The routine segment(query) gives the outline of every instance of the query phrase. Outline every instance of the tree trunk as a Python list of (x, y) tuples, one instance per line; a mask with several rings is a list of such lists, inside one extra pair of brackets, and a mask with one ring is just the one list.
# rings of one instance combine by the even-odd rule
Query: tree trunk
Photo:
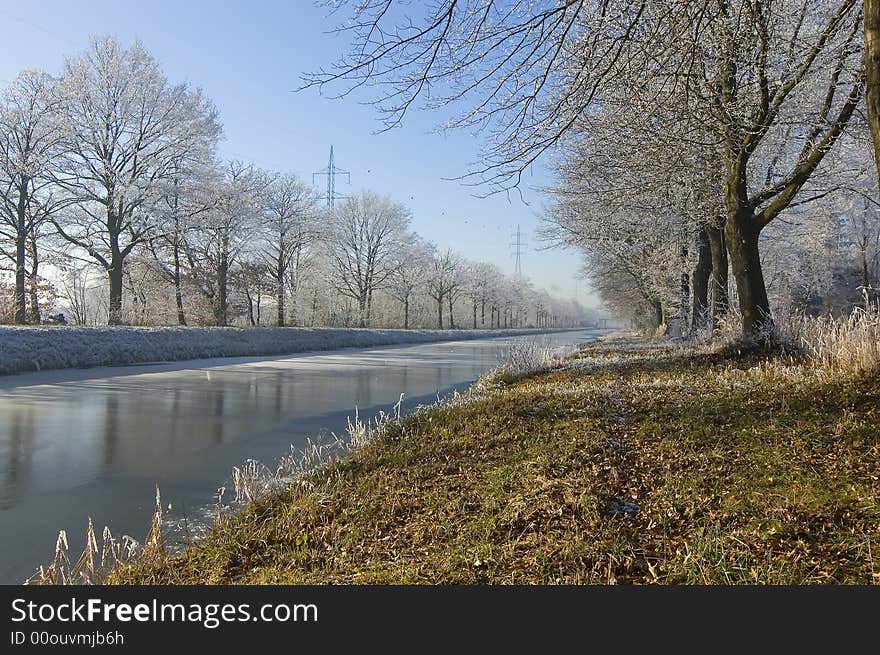
[(283, 276), (283, 272), (279, 271), (277, 272), (281, 273), (277, 278), (277, 326), (282, 328), (285, 324), (285, 300)]
[(443, 329), (443, 297), (441, 296), (437, 298), (438, 306), (438, 329)]
[(298, 305), (297, 298), (300, 286), (299, 272), (300, 270), (300, 249), (298, 248), (296, 252), (293, 269), (293, 273), (289, 279), (289, 283), (291, 302), (289, 306), (289, 321), (292, 326), (298, 325)]
[(360, 297), (358, 299), (359, 321), (359, 327), (364, 328), (366, 327), (366, 306), (367, 302), (366, 291), (360, 293)]
[(215, 316), (215, 321), (218, 326), (227, 326), (228, 318), (228, 281), (229, 265), (227, 256), (223, 254), (220, 259), (217, 272), (218, 294), (218, 301)]
[(107, 270), (110, 286), (109, 295), (108, 326), (122, 325), (123, 268), (121, 258), (115, 251), (111, 260), (111, 267)]
[(707, 234), (711, 250), (712, 268), (710, 283), (710, 292), (712, 300), (712, 312), (713, 326), (718, 324), (719, 320), (726, 316), (729, 308), (728, 282), (729, 264), (724, 232), (722, 227), (707, 226)]
[(481, 327), (485, 327), (485, 311), (486, 301), (484, 297), (481, 301)]
[(725, 237), (735, 280), (743, 324), (743, 337), (754, 338), (761, 336), (772, 324), (769, 302), (762, 271), (758, 244), (759, 232), (754, 225), (755, 218), (749, 212), (740, 212), (728, 218), (725, 230)]
[(409, 298), (407, 297), (404, 302), (404, 329), (409, 329), (408, 316), (409, 318)]
[(478, 302), (474, 301), (473, 306), (473, 329), (477, 330), (477, 303)]
[(29, 236), (29, 254), (31, 261), (30, 277), (29, 281), (30, 305), (30, 310), (28, 318), (29, 322), (36, 324), (41, 324), (41, 314), (39, 304), (39, 256), (35, 233), (31, 232)]
[(687, 270), (688, 250), (687, 245), (683, 245), (680, 252), (682, 271), (680, 275), (680, 289), (679, 316), (681, 323), (681, 328), (682, 334), (686, 333), (690, 324), (693, 319), (689, 314), (691, 307), (689, 307), (691, 296), (691, 272)]
[(16, 227), (16, 233), (15, 238), (16, 242), (15, 301), (15, 324), (23, 324), (27, 323), (26, 300), (26, 205), (27, 198), (23, 188), (19, 186), (19, 194), (17, 206)]
[(248, 319), (251, 326), (256, 326), (256, 323), (254, 313), (254, 304), (253, 299), (248, 288), (244, 289), (248, 306)]
[(449, 325), (450, 329), (455, 329), (454, 317), (453, 308), (453, 300), (451, 294), (448, 298), (449, 316)]
[(661, 301), (653, 301), (651, 305), (654, 314), (653, 321), (654, 332), (656, 333), (663, 324), (664, 322), (664, 315), (663, 306)]
[(178, 326), (187, 326), (182, 297), (182, 280), (180, 258), (180, 245), (175, 241), (173, 251), (174, 268), (173, 271), (175, 294), (175, 299), (177, 314)]
[(865, 61), (867, 80), (865, 96), (866, 100), (868, 119), (874, 146), (875, 164), (878, 170), (878, 176), (880, 176), (880, 0), (864, 0), (865, 52)]
[(707, 232), (707, 227), (703, 226), (697, 234), (697, 262), (692, 274), (692, 295), (691, 318), (691, 330), (697, 330), (704, 328), (708, 323), (708, 301), (709, 281), (712, 270), (712, 252)]

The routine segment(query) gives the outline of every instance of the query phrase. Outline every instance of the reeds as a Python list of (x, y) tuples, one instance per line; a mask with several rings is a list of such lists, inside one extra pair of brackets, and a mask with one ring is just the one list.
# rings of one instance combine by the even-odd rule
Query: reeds
[(784, 331), (790, 339), (802, 347), (813, 366), (827, 372), (837, 375), (860, 375), (880, 369), (880, 307), (874, 305), (867, 309), (858, 307), (847, 316), (842, 318), (822, 317), (815, 318), (801, 317), (791, 319), (784, 327)]
[(100, 584), (115, 566), (129, 562), (139, 556), (153, 557), (164, 554), (161, 526), (162, 522), (162, 511), (160, 494), (157, 487), (156, 494), (156, 506), (150, 531), (143, 546), (127, 535), (119, 539), (114, 538), (108, 527), (104, 527), (99, 548), (92, 519), (89, 518), (86, 533), (86, 543), (83, 551), (75, 563), (71, 564), (69, 556), (69, 547), (66, 530), (62, 530), (58, 533), (53, 561), (46, 566), (42, 565), (24, 584), (47, 585)]

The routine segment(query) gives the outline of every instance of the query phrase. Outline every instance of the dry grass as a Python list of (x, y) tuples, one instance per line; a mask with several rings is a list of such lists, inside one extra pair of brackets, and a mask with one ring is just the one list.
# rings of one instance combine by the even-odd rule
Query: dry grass
[(804, 348), (812, 366), (825, 370), (840, 376), (860, 375), (880, 368), (880, 305), (868, 310), (856, 308), (849, 317), (842, 319), (834, 319), (829, 317), (811, 318), (801, 318), (790, 321), (787, 328), (789, 338)]
[(86, 544), (82, 553), (76, 561), (71, 562), (66, 531), (61, 530), (56, 541), (54, 558), (50, 564), (40, 566), (26, 584), (42, 585), (99, 584), (105, 581), (110, 572), (116, 568), (135, 562), (142, 563), (165, 557), (166, 553), (162, 532), (163, 513), (160, 494), (157, 487), (155, 509), (149, 532), (142, 545), (128, 535), (116, 540), (106, 526), (102, 532), (100, 548), (92, 520), (89, 519), (86, 531)]

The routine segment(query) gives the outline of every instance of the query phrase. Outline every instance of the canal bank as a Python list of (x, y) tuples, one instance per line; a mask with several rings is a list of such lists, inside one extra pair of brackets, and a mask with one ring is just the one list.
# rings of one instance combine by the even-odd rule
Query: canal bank
[(127, 534), (142, 542), (149, 526), (157, 484), (170, 518), (180, 521), (198, 520), (235, 467), (252, 458), (271, 464), (292, 447), (301, 449), (308, 441), (344, 433), (348, 417), (357, 409), (364, 420), (392, 408), (404, 392), (408, 405), (431, 402), (455, 389), (463, 388), (499, 362), (510, 343), (527, 340), (550, 346), (580, 343), (597, 337), (598, 331), (578, 331), (545, 335), (301, 354), (289, 357), (199, 361), (134, 367), (28, 373), (0, 379), (0, 582), (16, 583), (30, 576), (38, 564), (51, 560), (57, 531), (66, 529), (72, 552), (82, 548), (86, 524), (91, 517), (99, 533), (106, 524), (117, 537)]
[(228, 515), (182, 555), (152, 558), (117, 570), (110, 580), (126, 584), (579, 584), (583, 583), (754, 584), (878, 583), (878, 566), (871, 545), (880, 543), (880, 437), (876, 430), (880, 390), (878, 374), (833, 374), (805, 359), (709, 348), (686, 349), (669, 342), (617, 342), (595, 345), (558, 370), (526, 377), (495, 375), (480, 383), (470, 399), (425, 410), (394, 424), (348, 458), (318, 471), (302, 483), (251, 502), (244, 511)]

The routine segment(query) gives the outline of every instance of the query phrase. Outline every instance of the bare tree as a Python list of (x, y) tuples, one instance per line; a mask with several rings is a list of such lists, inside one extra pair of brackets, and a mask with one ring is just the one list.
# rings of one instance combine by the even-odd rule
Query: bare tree
[[(272, 181), (267, 190), (265, 203), (263, 228), (264, 238), (263, 256), (268, 272), (275, 284), (277, 308), (276, 322), (279, 327), (285, 326), (285, 281), (288, 279), (292, 264), (295, 271), (299, 269), (298, 262), (304, 248), (318, 239), (319, 235), (317, 212), (318, 197), (314, 190), (293, 175), (282, 175)], [(293, 283), (298, 285), (298, 279), (294, 276)]]
[(470, 262), (467, 267), (465, 274), (466, 278), (465, 293), (472, 300), (473, 320), (472, 325), (475, 330), (478, 326), (478, 307), (479, 309), (479, 327), (486, 327), (486, 308), (501, 283), (503, 275), (497, 266), (482, 262)]
[(434, 255), (431, 270), (430, 268), (427, 284), (428, 295), (437, 303), (437, 329), (443, 329), (443, 310), (444, 302), (448, 302), (448, 297), (459, 285), (458, 273), (461, 265), (460, 257), (448, 249)]
[(262, 299), (265, 291), (271, 293), (270, 278), (267, 263), (260, 261), (241, 261), (232, 271), (230, 276), (236, 286), (244, 295), (247, 321), (250, 326), (257, 326), (262, 324)]
[(387, 197), (382, 197), (369, 192), (363, 192), (358, 196), (347, 199), (337, 206), (330, 216), (329, 250), (338, 292), (358, 302), (359, 322), (360, 327), (370, 326), (373, 293), (387, 284), (397, 268), (397, 263), (393, 255), (402, 247), (408, 233), (410, 217), (409, 210)]
[(30, 320), (39, 323), (39, 305), (36, 300), (39, 275), (40, 254), (38, 244), (42, 226), (62, 205), (51, 191), (51, 181), (48, 170), (51, 160), (59, 155), (60, 133), (55, 115), (58, 101), (55, 91), (55, 81), (45, 73), (26, 70), (16, 78), (3, 94), (3, 104), (0, 110), (0, 236), (7, 238), (13, 247), (8, 251), (0, 245), (0, 251), (13, 262), (15, 273), (15, 322), (21, 324), (28, 322), (26, 283), (30, 278), (31, 298)]
[(74, 324), (78, 326), (84, 326), (89, 324), (90, 309), (88, 299), (88, 269), (83, 265), (69, 267), (61, 283), (60, 298), (66, 302), (67, 307), (71, 314)]
[(425, 284), (432, 261), (432, 252), (429, 246), (415, 237), (405, 244), (394, 255), (396, 261), (393, 272), (388, 285), (388, 293), (403, 305), (404, 313), (403, 329), (408, 329), (410, 325), (410, 307), (413, 297)]
[(161, 277), (173, 285), (178, 326), (187, 325), (183, 286), (186, 269), (186, 253), (189, 247), (188, 240), (208, 213), (216, 209), (215, 205), (218, 199), (221, 174), (213, 163), (194, 161), (181, 162), (171, 179), (163, 181), (160, 186), (160, 197), (153, 207), (156, 224), (155, 234), (147, 241), (147, 246), (153, 257)]
[(85, 54), (66, 60), (60, 85), (61, 103), (61, 123), (65, 130), (65, 152), (55, 172), (54, 180), (78, 206), (53, 222), (61, 237), (93, 259), (106, 271), (109, 283), (108, 323), (118, 325), (122, 320), (123, 267), (128, 254), (151, 238), (155, 225), (151, 206), (157, 198), (159, 182), (173, 178), (181, 160), (185, 160), (212, 148), (220, 132), (215, 109), (200, 93), (184, 85), (170, 86), (155, 59), (138, 43), (126, 49), (114, 38), (95, 39)]
[[(501, 3), (496, 0), (443, 0), (421, 7), (420, 15), (412, 16), (402, 0), (328, 1), (338, 10), (349, 9), (341, 30), (353, 42), (350, 51), (329, 68), (303, 76), (304, 88), (341, 84), (340, 96), (370, 83), (380, 89), (376, 103), (387, 128), (398, 126), (413, 104), (422, 99), (428, 108), (435, 109), (470, 99), (470, 105), (448, 124), (460, 127), (486, 127), (491, 133), (481, 162), (470, 174), (497, 189), (517, 187), (526, 168), (561, 140), (575, 120), (586, 111), (625, 56), (630, 37), (645, 14), (647, 2), (590, 2), (579, 0)], [(585, 44), (574, 46), (583, 33), (588, 33)]]
[(229, 278), (234, 265), (245, 250), (253, 248), (252, 239), (258, 231), (261, 211), (271, 175), (252, 166), (238, 161), (228, 162), (215, 190), (210, 210), (201, 215), (185, 243), (185, 255), (190, 279), (195, 283), (204, 297), (211, 304), (214, 325), (225, 326), (229, 324)]

